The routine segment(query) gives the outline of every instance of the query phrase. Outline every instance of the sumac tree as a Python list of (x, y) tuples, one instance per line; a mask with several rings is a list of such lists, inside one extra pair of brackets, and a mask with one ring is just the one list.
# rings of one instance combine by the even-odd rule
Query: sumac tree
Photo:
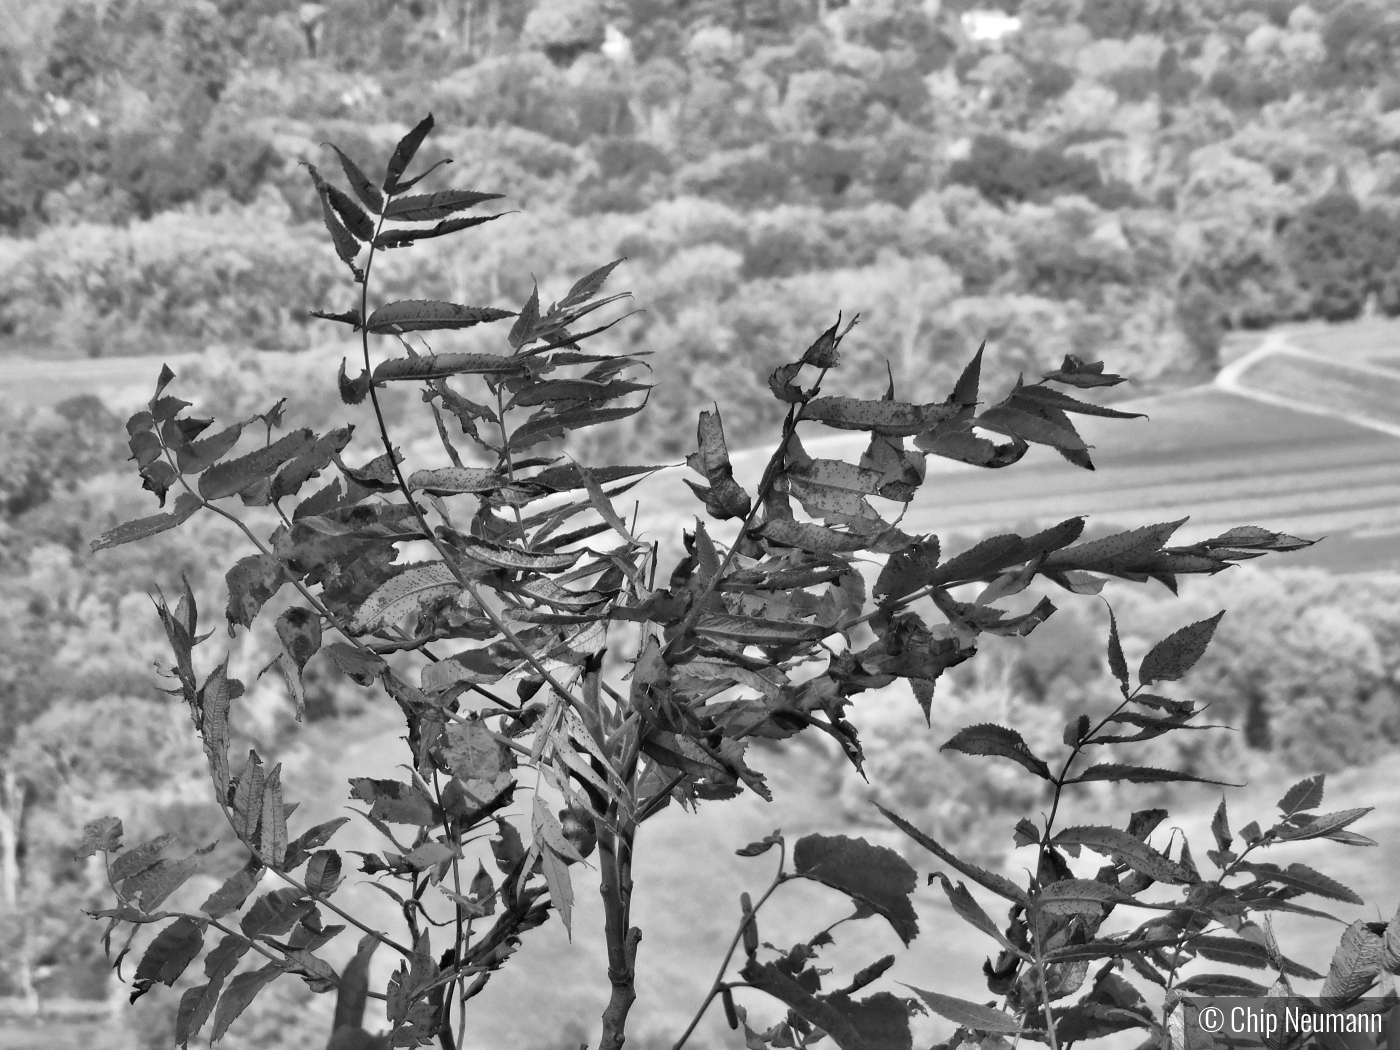
[[(353, 428), (280, 435), (281, 407), (217, 428), (173, 393), (169, 369), (126, 429), (143, 484), (169, 509), (108, 531), (95, 549), (136, 541), (213, 513), (239, 526), (253, 551), (228, 568), (228, 629), (249, 628), (276, 594), (292, 598), (277, 620), (278, 665), (299, 704), (304, 666), (314, 658), (393, 699), (407, 725), (404, 779), (353, 778), (350, 795), (385, 841), (359, 865), (402, 905), (403, 929), (378, 930), (336, 901), (351, 871), (331, 841), (348, 818), (305, 814), (294, 828), (278, 765), (230, 756), (230, 723), (243, 688), (222, 660), (197, 674), (196, 650), (205, 640), (193, 591), (156, 605), (175, 656), (171, 675), (204, 744), (215, 797), (248, 859), (194, 912), (163, 908), (208, 850), (166, 858), (169, 835), (124, 850), (114, 817), (87, 826), (83, 853), (103, 852), (116, 901), (103, 939), (158, 926), (135, 969), (133, 998), (176, 979), (202, 955), (206, 981), (183, 993), (176, 1026), (182, 1046), (206, 1029), (216, 1043), (265, 985), (289, 974), (340, 998), (331, 1046), (461, 1046), (473, 998), (529, 932), (552, 918), (571, 923), (576, 874), (591, 861), (601, 877), (610, 990), (598, 1045), (620, 1048), (634, 1000), (640, 936), (631, 915), (636, 830), (664, 807), (718, 803), (747, 790), (770, 796), (747, 744), (816, 732), (833, 738), (858, 770), (864, 753), (847, 711), (863, 693), (905, 680), (927, 715), (942, 671), (975, 656), (980, 634), (1025, 636), (1056, 610), (1049, 598), (1025, 599), (1038, 576), (1076, 595), (1095, 595), (1108, 577), (1166, 583), (1309, 542), (1248, 526), (1191, 545), (1169, 545), (1179, 520), (1084, 542), (1079, 516), (1027, 536), (1002, 534), (950, 555), (933, 535), (907, 535), (890, 513), (916, 498), (930, 453), (991, 469), (1013, 465), (1036, 443), (1092, 469), (1071, 415), (1131, 416), (1076, 395), (1123, 379), (1079, 358), (988, 403), (979, 389), (980, 350), (944, 401), (863, 400), (822, 392), (853, 321), (833, 324), (768, 380), (785, 413), (776, 447), (754, 492), (734, 478), (719, 410), (700, 412), (691, 486), (715, 528), (697, 516), (679, 563), (662, 570), (657, 542), (640, 535), (613, 501), (658, 467), (583, 463), (541, 453), (555, 437), (640, 412), (648, 389), (642, 355), (584, 348), (615, 321), (594, 319), (622, 296), (601, 294), (618, 262), (603, 264), (546, 307), (536, 290), (518, 312), (425, 300), (372, 302), (371, 279), (378, 255), (498, 218), (461, 215), (499, 196), (465, 189), (416, 194), (407, 170), (434, 123), (429, 116), (401, 141), (377, 182), (337, 149), (350, 193), (310, 169), (331, 239), (359, 290), (353, 306), (318, 314), (360, 335), (363, 366), (339, 374), (344, 402), (369, 409), (378, 454), (357, 468), (346, 463)], [(1022, 819), (1014, 834), (1037, 858), (1024, 884), (971, 864), (892, 812), (886, 816), (939, 860), (936, 874), (956, 913), (997, 941), (1001, 955), (985, 971), (999, 1008), (917, 989), (856, 995), (891, 966), (884, 958), (831, 989), (814, 961), (830, 930), (781, 953), (760, 942), (756, 915), (772, 893), (795, 878), (820, 882), (852, 898), (855, 918), (881, 916), (906, 944), (918, 934), (914, 870), (895, 850), (839, 835), (771, 836), (738, 852), (780, 857), (770, 890), (743, 904), (738, 930), (700, 1014), (716, 998), (749, 1046), (808, 1046), (823, 1034), (843, 1050), (911, 1047), (909, 1012), (928, 1008), (960, 1024), (955, 1041), (1000, 1047), (1008, 1035), (1059, 1045), (1133, 1027), (1159, 1039), (1164, 1023), (1119, 972), (1123, 968), (1176, 994), (1263, 987), (1217, 974), (1178, 979), (1194, 958), (1277, 968), (1281, 987), (1306, 969), (1284, 958), (1255, 913), (1312, 911), (1292, 902), (1304, 892), (1351, 901), (1351, 891), (1309, 868), (1254, 862), (1256, 849), (1307, 838), (1368, 842), (1346, 828), (1365, 811), (1320, 815), (1321, 777), (1290, 790), (1274, 828), (1248, 823), (1237, 849), (1222, 805), (1214, 826), (1216, 878), (1201, 875), (1184, 840), (1174, 856), (1148, 842), (1164, 811), (1134, 813), (1126, 828), (1059, 825), (1067, 790), (1086, 783), (1202, 780), (1194, 775), (1085, 757), (1107, 747), (1190, 729), (1197, 709), (1155, 691), (1185, 674), (1206, 648), (1219, 616), (1183, 628), (1151, 648), (1131, 684), (1114, 623), (1107, 658), (1123, 694), (1112, 710), (1073, 718), (1054, 766), (1009, 727), (986, 724), (960, 731), (945, 748), (1014, 762), (1053, 787), (1054, 806), (1041, 826)], [(415, 383), (442, 442), (442, 463), (407, 463), (383, 421), (381, 390)], [(1400, 959), (1388, 928), (1356, 924), (1346, 935), (1364, 946), (1333, 968), (1337, 995), (1353, 996)], [(414, 334), (507, 321), (504, 353), (435, 353), (414, 347)], [(370, 955), (381, 946), (400, 957), (383, 995), (391, 1031), (373, 1038), (361, 1029)], [(800, 436), (815, 425), (869, 435), (859, 463), (810, 456)], [(353, 962), (339, 974), (317, 952), (342, 933), (363, 938)], [(947, 870), (1000, 898), (1011, 911), (1004, 929)], [(776, 1025), (749, 1024), (755, 990), (784, 1010)], [(276, 527), (262, 536), (238, 507), (275, 511)], [(1072, 870), (1084, 850), (1106, 861), (1091, 879)], [(1107, 918), (1143, 912), (1147, 920), (1110, 934)], [(541, 780), (565, 800), (561, 810), (540, 795)]]

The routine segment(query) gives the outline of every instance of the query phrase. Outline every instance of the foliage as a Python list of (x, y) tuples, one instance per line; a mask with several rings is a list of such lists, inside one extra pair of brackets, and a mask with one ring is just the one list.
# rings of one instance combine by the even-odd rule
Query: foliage
[[(536, 286), (518, 312), (422, 298), (370, 299), (379, 255), (467, 229), (498, 215), (462, 215), (500, 195), (457, 189), (417, 192), (408, 171), (434, 122), (427, 116), (397, 144), (379, 181), (336, 150), (349, 192), (309, 167), (332, 245), (360, 293), (315, 313), (360, 335), (363, 365), (339, 368), (342, 400), (372, 409), (378, 454), (351, 467), (353, 429), (283, 428), (284, 401), (229, 425), (190, 414), (164, 367), (151, 400), (126, 423), (133, 461), (164, 510), (105, 531), (93, 550), (122, 546), (215, 516), (235, 526), (256, 550), (227, 569), (229, 634), (277, 610), (275, 666), (301, 714), (305, 667), (314, 658), (394, 699), (406, 723), (405, 779), (352, 778), (350, 796), (385, 844), (359, 856), (359, 870), (402, 907), (403, 934), (374, 929), (334, 899), (353, 863), (330, 844), (346, 816), (292, 830), (281, 764), (230, 754), (244, 684), (230, 675), (228, 656), (204, 672), (198, 603), (189, 584), (155, 604), (174, 656), (171, 693), (186, 702), (207, 759), (215, 801), (248, 857), (195, 911), (169, 904), (215, 843), (174, 854), (171, 834), (124, 849), (120, 820), (88, 822), (79, 856), (101, 855), (117, 904), (92, 914), (108, 920), (103, 946), (125, 931), (118, 964), (144, 928), (159, 926), (135, 966), (133, 1001), (203, 960), (204, 983), (184, 988), (174, 1034), (182, 1046), (207, 1027), (216, 1043), (265, 986), (293, 973), (314, 993), (338, 990), (334, 1046), (373, 1042), (362, 1028), (370, 958), (381, 945), (401, 957), (384, 990), (391, 1045), (462, 1046), (469, 1003), (529, 932), (556, 915), (570, 927), (577, 874), (596, 854), (604, 903), (610, 990), (599, 1046), (620, 1048), (633, 1002), (640, 931), (630, 923), (636, 830), (661, 809), (770, 792), (748, 745), (812, 732), (832, 738), (858, 771), (866, 755), (847, 713), (860, 695), (902, 681), (930, 719), (938, 678), (976, 656), (981, 636), (1026, 637), (1056, 611), (1048, 597), (1026, 605), (1037, 578), (1075, 594), (1097, 594), (1108, 578), (1163, 584), (1311, 542), (1246, 525), (1192, 545), (1168, 545), (1181, 520), (1085, 540), (1078, 516), (1030, 535), (1000, 534), (946, 558), (937, 536), (908, 536), (884, 508), (914, 499), (930, 453), (989, 469), (1014, 465), (1037, 443), (1090, 470), (1093, 463), (1070, 415), (1133, 416), (1085, 398), (1124, 379), (1076, 356), (994, 401), (983, 399), (980, 350), (941, 400), (899, 400), (893, 374), (882, 397), (822, 394), (856, 319), (832, 324), (798, 357), (777, 363), (766, 384), (782, 410), (781, 435), (755, 492), (735, 480), (719, 409), (700, 413), (690, 486), (708, 515), (684, 534), (685, 554), (658, 583), (659, 544), (639, 537), (613, 501), (658, 467), (563, 460), (570, 434), (640, 413), (651, 389), (647, 352), (601, 353), (582, 345), (618, 323), (596, 313), (625, 297), (601, 292), (620, 260), (589, 271), (546, 308)], [(884, 958), (827, 991), (816, 956), (831, 928), (785, 952), (759, 940), (756, 913), (783, 884), (805, 878), (851, 898), (856, 919), (881, 916), (906, 945), (919, 933), (913, 868), (893, 849), (844, 836), (806, 835), (789, 848), (779, 832), (738, 851), (748, 857), (778, 849), (778, 874), (757, 903), (743, 897), (741, 923), (696, 1021), (716, 996), (749, 1045), (806, 1046), (822, 1032), (841, 1048), (910, 1047), (909, 1012), (926, 1008), (961, 1025), (955, 1043), (1015, 1034), (1055, 1046), (1137, 1026), (1159, 1038), (1162, 1024), (1115, 969), (1125, 963), (1150, 982), (1204, 993), (1228, 979), (1199, 975), (1177, 984), (1178, 969), (1198, 958), (1278, 969), (1281, 981), (1312, 973), (1284, 957), (1251, 912), (1315, 912), (1290, 902), (1304, 892), (1352, 901), (1351, 891), (1300, 864), (1283, 869), (1246, 859), (1264, 845), (1314, 838), (1369, 844), (1347, 828), (1366, 811), (1319, 815), (1321, 776), (1289, 790), (1274, 828), (1246, 825), (1236, 854), (1223, 802), (1214, 827), (1216, 880), (1204, 880), (1184, 842), (1175, 859), (1147, 842), (1166, 812), (1140, 811), (1122, 828), (1056, 825), (1066, 788), (1095, 783), (1221, 782), (1198, 774), (1125, 762), (1081, 762), (1093, 749), (1193, 730), (1197, 704), (1145, 691), (1183, 678), (1204, 655), (1222, 612), (1174, 631), (1146, 651), (1133, 689), (1112, 613), (1107, 660), (1120, 697), (1106, 714), (1075, 713), (1056, 772), (1016, 729), (984, 722), (956, 733), (943, 748), (1013, 762), (1054, 792), (1044, 827), (1020, 822), (1017, 839), (1039, 854), (1027, 887), (964, 860), (892, 811), (885, 816), (947, 866), (1013, 905), (1004, 933), (961, 883), (935, 872), (956, 912), (1003, 948), (987, 975), (1001, 1010), (912, 987), (853, 998), (892, 965)], [(380, 404), (384, 389), (418, 384), (447, 464), (418, 466), (396, 448)], [(456, 331), (511, 319), (504, 352), (433, 350), (414, 333)], [(870, 435), (859, 464), (810, 456), (802, 443), (815, 424)], [(1339, 953), (1332, 988), (1348, 1002), (1380, 974), (1381, 954)], [(734, 1000), (735, 987), (762, 991), (788, 1009), (784, 1021), (760, 1031)], [(316, 952), (353, 925), (363, 936), (354, 959), (340, 974)], [(1155, 917), (1120, 934), (1099, 931), (1114, 909), (1147, 908)], [(1085, 849), (1110, 859), (1093, 880), (1076, 877), (1069, 863)], [(1086, 996), (1071, 1007), (1051, 1006), (1084, 986), (1090, 960), (1105, 960)], [(1138, 897), (1155, 883), (1185, 892), (1167, 903)], [(371, 336), (398, 343), (402, 357), (372, 353)], [(742, 943), (741, 982), (724, 977)], [(1346, 937), (1381, 941), (1364, 923)]]
[[(822, 269), (834, 283), (851, 262), (820, 259), (818, 221), (776, 237), (794, 207), (836, 216), (857, 233), (871, 205), (890, 205), (909, 220), (971, 188), (1004, 211), (990, 232), (1006, 245), (920, 247), (947, 260), (973, 296), (1012, 272), (1024, 278), (1016, 289), (1128, 318), (1141, 309), (1162, 317), (1131, 369), (1141, 378), (1158, 374), (1149, 361), (1171, 356), (1170, 375), (1213, 365), (1217, 329), (1348, 315), (1373, 292), (1382, 311), (1399, 310), (1389, 231), (1375, 246), (1374, 261), (1316, 264), (1292, 231), (1308, 228), (1338, 166), (1365, 190), (1365, 217), (1374, 227), (1397, 206), (1391, 68), (1397, 40), (1396, 12), (1378, 0), (1319, 5), (1123, 2), (1017, 4), (1023, 27), (996, 44), (969, 38), (958, 18), (966, 4), (596, 3), (347, 0), (334, 5), (220, 4), (175, 0), (106, 4), (70, 0), (18, 18), (0, 65), (0, 126), (12, 147), (0, 161), (0, 225), (17, 238), (0, 244), (0, 333), (14, 349), (106, 354), (199, 341), (286, 350), (303, 347), (310, 332), (276, 293), (293, 281), (305, 301), (320, 300), (334, 265), (300, 227), (319, 220), (319, 203), (298, 169), (329, 139), (353, 151), (391, 146), (423, 101), (468, 132), (452, 144), (472, 184), (509, 184), (519, 205), (560, 225), (568, 212), (603, 230), (634, 214), (654, 223), (674, 200), (727, 204), (754, 233), (744, 276)], [(1015, 232), (1038, 224), (1036, 206), (1080, 195), (1123, 218), (1136, 213), (1179, 232), (1160, 267), (1156, 247), (1127, 240), (1128, 267), (1075, 264), (1046, 281), (1043, 253)], [(575, 254), (553, 231), (527, 254), (535, 267), (574, 272)], [(841, 240), (862, 260), (889, 245), (883, 228)], [(479, 276), (471, 259), (442, 266), (447, 283)], [(1265, 152), (1261, 183), (1232, 177)], [(199, 309), (234, 293), (248, 309)], [(194, 217), (229, 211), (228, 225)], [(468, 284), (477, 302), (499, 298)], [(265, 236), (249, 243), (254, 215)]]

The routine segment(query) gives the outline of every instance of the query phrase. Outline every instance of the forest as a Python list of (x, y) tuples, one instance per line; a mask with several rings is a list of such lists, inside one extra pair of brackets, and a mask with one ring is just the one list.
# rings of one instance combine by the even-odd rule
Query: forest
[[(427, 242), (379, 260), (378, 290), (518, 309), (535, 284), (561, 294), (575, 278), (614, 257), (636, 313), (597, 340), (613, 350), (653, 355), (648, 409), (567, 448), (572, 455), (674, 463), (692, 450), (696, 408), (720, 404), (732, 448), (771, 439), (782, 417), (763, 381), (841, 310), (861, 316), (843, 346), (850, 394), (877, 398), (892, 381), (913, 401), (941, 397), (985, 340), (984, 382), (1000, 389), (1077, 354), (1133, 377), (1136, 397), (1209, 380), (1228, 335), (1286, 323), (1400, 315), (1400, 9), (1386, 0), (616, 0), (49, 0), (0, 0), (0, 354), (60, 360), (136, 356), (203, 354), (181, 377), (184, 394), (232, 419), (265, 410), (263, 377), (300, 392), (286, 407), (295, 426), (339, 426), (346, 411), (324, 366), (345, 352), (334, 330), (309, 312), (344, 310), (344, 278), (304, 165), (336, 166), (325, 141), (365, 158), (382, 156), (428, 110), (441, 128), (430, 148), (457, 158), (422, 183), (502, 193), (497, 218), (460, 242)], [(0, 403), (0, 998), (98, 1001), (119, 995), (86, 909), (100, 906), (101, 872), (72, 858), (84, 822), (120, 804), (143, 813), (128, 835), (174, 829), (191, 848), (219, 824), (184, 712), (157, 692), (168, 657), (150, 594), (178, 592), (183, 574), (208, 610), (224, 606), (224, 581), (204, 551), (233, 549), (234, 531), (204, 518), (151, 542), (93, 555), (88, 544), (110, 526), (153, 510), (133, 483), (120, 400), (82, 394), (45, 407)], [(1147, 755), (1155, 765), (1314, 775), (1385, 758), (1400, 740), (1400, 574), (1290, 569), (1283, 557), (1184, 586), (1181, 592), (1113, 593), (1128, 648), (1222, 607), (1233, 610), (1183, 690), (1234, 731)], [(874, 797), (994, 863), (1010, 844), (981, 837), (986, 816), (1031, 812), (1039, 797), (999, 771), (929, 759), (933, 745), (988, 705), (1011, 705), (1053, 742), (1073, 705), (1113, 688), (1101, 654), (1108, 613), (1087, 603), (1066, 608), (1015, 647), (991, 640), (980, 663), (952, 672), (929, 739), (921, 718), (870, 710), (870, 788), (825, 752), (807, 774), (828, 784), (838, 819), (859, 829)], [(337, 725), (370, 716), (364, 692), (308, 664), (304, 724), (271, 674), (253, 688), (234, 748), (320, 747)], [(275, 998), (222, 1044), (237, 1049), (301, 1023), (310, 995)], [(170, 1046), (169, 1001), (131, 1008), (131, 1047)], [(237, 642), (248, 680), (274, 655), (278, 641), (266, 624)], [(385, 407), (405, 446), (434, 437), (397, 390)], [(479, 349), (483, 335), (436, 333), (433, 350)], [(988, 9), (1018, 21), (1001, 37), (976, 31)]]

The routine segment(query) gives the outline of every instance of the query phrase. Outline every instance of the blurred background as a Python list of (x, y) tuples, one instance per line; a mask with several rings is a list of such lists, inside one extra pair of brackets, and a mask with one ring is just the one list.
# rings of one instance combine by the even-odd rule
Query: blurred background
[[(1356, 828), (1382, 846), (1289, 854), (1343, 880), (1369, 902), (1339, 917), (1389, 918), (1400, 858), (1400, 321), (1400, 24), (1390, 0), (386, 0), (0, 0), (0, 710), (0, 1048), (169, 1048), (177, 994), (155, 992), (129, 1008), (83, 909), (106, 905), (100, 867), (71, 859), (85, 819), (121, 815), (130, 843), (170, 829), (190, 848), (221, 834), (196, 737), (153, 663), (167, 656), (149, 595), (189, 575), (209, 626), (220, 627), (224, 569), (245, 552), (233, 530), (203, 516), (145, 543), (89, 554), (102, 530), (155, 509), (128, 462), (123, 423), (168, 360), (179, 375), (172, 392), (229, 421), (289, 396), (289, 426), (368, 422), (336, 397), (335, 366), (357, 346), (306, 311), (346, 309), (351, 287), (329, 244), (303, 160), (336, 174), (332, 141), (373, 174), (403, 132), (431, 110), (439, 126), (420, 156), (457, 158), (424, 184), (501, 192), (513, 214), (460, 237), (383, 256), (374, 293), (519, 308), (537, 279), (546, 302), (597, 265), (625, 256), (607, 290), (632, 290), (637, 313), (599, 339), (610, 348), (654, 353), (649, 410), (565, 447), (586, 462), (675, 463), (692, 449), (696, 411), (719, 404), (732, 450), (760, 446), (781, 417), (763, 379), (845, 312), (862, 318), (844, 344), (843, 393), (937, 401), (985, 339), (984, 399), (1077, 353), (1135, 380), (1106, 393), (1152, 418), (1082, 428), (1100, 469), (1078, 472), (1041, 447), (1007, 473), (935, 464), (904, 528), (938, 532), (951, 551), (990, 533), (1090, 513), (1090, 534), (1189, 516), (1186, 541), (1248, 523), (1324, 540), (1314, 547), (1166, 589), (1109, 586), (1131, 660), (1175, 626), (1229, 608), (1212, 650), (1180, 688), (1227, 728), (1137, 746), (1132, 759), (1250, 783), (1230, 796), (1235, 825), (1264, 820), (1288, 782), (1328, 771), (1329, 807), (1380, 806)], [(778, 788), (772, 806), (748, 797), (648, 824), (638, 892), (643, 980), (635, 1027), (638, 1046), (669, 1046), (702, 996), (737, 918), (737, 892), (767, 883), (768, 867), (732, 851), (773, 829), (841, 831), (900, 846), (872, 817), (875, 798), (987, 864), (1020, 873), (1009, 827), (1047, 801), (1016, 769), (936, 752), (964, 724), (1010, 720), (1041, 749), (1054, 750), (1067, 717), (1107, 697), (1104, 603), (1062, 593), (1057, 614), (1026, 640), (987, 639), (982, 655), (940, 682), (930, 730), (910, 697), (892, 689), (853, 708), (869, 752), (868, 783), (820, 745), (760, 756)], [(254, 678), (276, 650), (267, 616), (251, 634), (210, 641), (251, 688), (235, 712), (236, 742), (283, 764), (288, 791), (316, 821), (340, 812), (346, 775), (391, 775), (394, 720), (376, 695), (311, 662), (305, 723), (296, 723), (280, 682)], [(583, 874), (572, 943), (553, 925), (537, 932), (479, 1000), (469, 1046), (569, 1050), (593, 1036), (605, 993), (592, 872)], [(924, 935), (890, 976), (927, 988), (984, 999), (978, 967), (989, 948), (921, 888)], [(332, 1004), (285, 978), (251, 1007), (222, 1044), (235, 1049), (322, 1046)], [(1170, 803), (1177, 826), (1201, 835), (1220, 794), (1204, 787), (1085, 795), (1075, 818), (1123, 820), (1131, 806)], [(698, 507), (672, 471), (640, 489), (645, 528), (670, 550)], [(398, 390), (386, 399), (391, 427), (417, 465), (436, 466), (431, 425)], [(1337, 931), (1318, 922), (1280, 925), (1288, 954), (1324, 971)], [(826, 898), (796, 894), (763, 931), (780, 943), (809, 937)], [(242, 860), (226, 843), (189, 891), (196, 901)], [(500, 349), (504, 332), (483, 328), (432, 344)], [(894, 940), (874, 929), (852, 933), (866, 963)], [(704, 1026), (694, 1046), (737, 1046), (723, 1026)], [(740, 481), (757, 478), (762, 452), (735, 455)], [(858, 456), (860, 445), (837, 437), (820, 454)], [(360, 887), (356, 906), (385, 907)]]

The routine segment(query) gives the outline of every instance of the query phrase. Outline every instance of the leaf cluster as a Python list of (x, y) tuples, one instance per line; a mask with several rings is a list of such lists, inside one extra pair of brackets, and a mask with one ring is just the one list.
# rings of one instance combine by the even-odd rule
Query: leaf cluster
[[(1094, 466), (1071, 415), (1132, 416), (1065, 392), (1115, 385), (1124, 379), (1078, 357), (983, 408), (980, 349), (942, 402), (865, 399), (822, 394), (852, 324), (839, 319), (767, 383), (786, 414), (778, 444), (754, 492), (735, 480), (718, 408), (699, 416), (692, 488), (723, 537), (697, 515), (680, 562), (659, 582), (658, 544), (641, 536), (614, 502), (659, 466), (566, 462), (555, 440), (639, 412), (646, 404), (645, 353), (605, 353), (581, 345), (617, 321), (585, 326), (585, 318), (622, 297), (599, 295), (618, 261), (594, 269), (546, 308), (536, 288), (519, 312), (419, 299), (368, 306), (375, 255), (486, 221), (450, 217), (499, 195), (459, 189), (417, 195), (405, 174), (433, 125), (430, 115), (399, 143), (377, 184), (336, 148), (350, 194), (310, 169), (328, 232), (360, 291), (358, 308), (319, 315), (348, 325), (360, 340), (363, 368), (338, 378), (344, 402), (372, 410), (379, 446), (359, 467), (346, 463), (356, 428), (281, 430), (283, 404), (217, 431), (166, 391), (175, 376), (165, 367), (151, 400), (127, 425), (141, 481), (162, 501), (178, 487), (173, 509), (109, 530), (95, 550), (147, 538), (205, 511), (235, 522), (254, 550), (227, 569), (227, 630), (248, 629), (285, 589), (290, 600), (276, 617), (277, 665), (301, 714), (303, 669), (316, 658), (360, 685), (377, 684), (403, 713), (408, 750), (402, 779), (352, 778), (348, 796), (385, 844), (359, 856), (359, 871), (398, 906), (407, 936), (372, 929), (333, 900), (346, 877), (345, 856), (326, 846), (346, 817), (292, 834), (279, 771), (251, 752), (236, 775), (228, 758), (231, 705), (244, 690), (222, 660), (199, 681), (197, 604), (187, 584), (175, 607), (156, 601), (175, 659), (171, 675), (206, 749), (214, 793), (248, 862), (193, 914), (155, 910), (197, 862), (163, 860), (161, 839), (119, 854), (113, 825), (94, 826), (84, 849), (105, 851), (117, 901), (107, 932), (169, 920), (138, 964), (138, 993), (173, 980), (198, 957), (210, 928), (224, 936), (205, 958), (207, 983), (184, 994), (177, 1033), (183, 1046), (213, 1015), (216, 1040), (264, 985), (285, 972), (358, 1001), (316, 951), (350, 925), (402, 956), (385, 994), (393, 1045), (460, 1045), (468, 1002), (551, 911), (571, 924), (575, 873), (594, 853), (602, 882), (614, 997), (604, 1018), (604, 1046), (621, 1046), (641, 933), (629, 924), (636, 828), (672, 802), (687, 806), (770, 789), (747, 757), (750, 738), (785, 739), (811, 729), (834, 739), (858, 770), (865, 754), (847, 709), (862, 693), (906, 680), (927, 717), (942, 671), (975, 656), (982, 633), (1024, 637), (1056, 611), (1049, 599), (1015, 603), (1039, 576), (1072, 593), (1095, 594), (1109, 577), (1165, 583), (1310, 542), (1249, 526), (1188, 546), (1167, 546), (1181, 520), (1084, 541), (1078, 516), (1029, 535), (1001, 534), (946, 558), (937, 536), (905, 534), (899, 521), (924, 482), (928, 454), (1001, 469), (1043, 444), (1085, 470)], [(1028, 888), (968, 864), (892, 813), (890, 819), (961, 874), (1013, 904), (1012, 926), (1002, 933), (962, 885), (940, 876), (958, 914), (996, 938), (1007, 958), (995, 968), (1006, 1011), (957, 1005), (969, 1030), (1055, 1039), (1051, 1002), (1079, 990), (1091, 959), (1128, 964), (1169, 984), (1181, 962), (1212, 951), (1277, 962), (1246, 934), (1249, 910), (1293, 910), (1311, 875), (1245, 861), (1256, 845), (1313, 837), (1347, 838), (1345, 815), (1311, 816), (1301, 798), (1277, 828), (1208, 854), (1224, 874), (1208, 892), (1184, 846), (1175, 860), (1147, 845), (1149, 813), (1128, 828), (1017, 829), (1042, 854)], [(1094, 726), (1086, 713), (1065, 729), (1069, 755), (1057, 774), (1009, 727), (971, 726), (945, 747), (1015, 761), (1055, 790), (1092, 781), (1152, 782), (1203, 778), (1116, 762), (1075, 765), (1086, 749), (1188, 729), (1195, 707), (1142, 689), (1181, 678), (1204, 650), (1219, 617), (1180, 630), (1147, 653), (1132, 692), (1114, 623), (1108, 657), (1124, 702)], [(951, 1010), (947, 997), (850, 996), (883, 973), (884, 963), (823, 994), (812, 941), (760, 962), (752, 911), (745, 907), (743, 981), (788, 1005), (790, 1018), (749, 1045), (805, 1045), (823, 1032), (844, 1049), (908, 1045), (908, 1009)], [(814, 835), (795, 844), (792, 873), (850, 895), (860, 916), (881, 914), (907, 944), (916, 934), (913, 870), (888, 848)], [(378, 392), (396, 382), (418, 383), (442, 444), (443, 462), (409, 465), (385, 425)], [(421, 353), (408, 336), (513, 318), (502, 353)], [(869, 435), (858, 463), (809, 456), (798, 431), (815, 424)], [(1123, 936), (1099, 935), (1101, 921), (1118, 908), (1146, 907), (1162, 916)], [(1093, 882), (1073, 878), (1065, 861), (1087, 848), (1111, 861)], [(1146, 906), (1137, 895), (1154, 883), (1183, 890), (1182, 900)], [(265, 536), (244, 520), (233, 499), (277, 519)], [(487, 841), (498, 876), (468, 865), (470, 846)], [(622, 652), (628, 673), (608, 680), (606, 661)], [(540, 795), (541, 780), (565, 800), (556, 814)], [(1220, 883), (1243, 872), (1253, 888), (1235, 894)], [(262, 430), (263, 444), (236, 456), (239, 441)], [(392, 336), (390, 356), (371, 350), (371, 336)], [(730, 988), (714, 989), (737, 1019)], [(265, 876), (283, 884), (254, 897)], [(259, 968), (233, 973), (250, 952)], [(454, 442), (472, 443), (471, 466)]]

